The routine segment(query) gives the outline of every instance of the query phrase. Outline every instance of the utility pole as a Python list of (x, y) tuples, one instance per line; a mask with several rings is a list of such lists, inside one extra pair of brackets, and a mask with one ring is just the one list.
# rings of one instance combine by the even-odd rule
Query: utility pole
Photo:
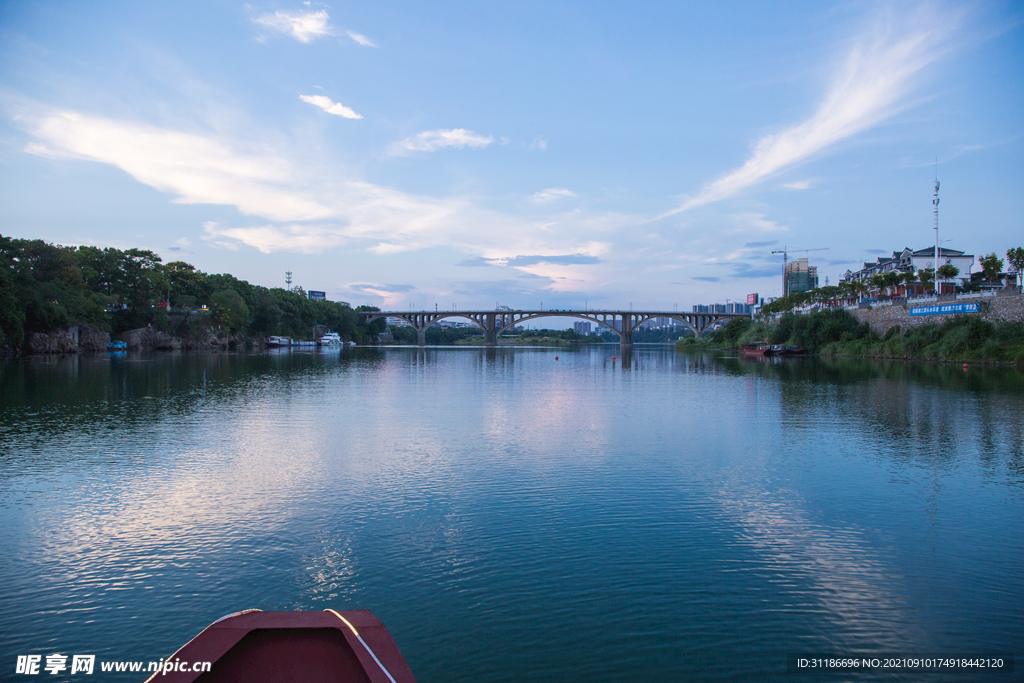
[[(938, 271), (940, 264), (939, 219), (939, 214), (938, 209), (940, 200), (938, 195), (940, 186), (937, 176), (937, 157), (936, 160), (936, 165), (933, 200), (934, 214), (935, 246), (934, 273), (934, 277), (933, 282), (938, 283)], [(939, 292), (937, 286), (936, 288), (936, 296)]]

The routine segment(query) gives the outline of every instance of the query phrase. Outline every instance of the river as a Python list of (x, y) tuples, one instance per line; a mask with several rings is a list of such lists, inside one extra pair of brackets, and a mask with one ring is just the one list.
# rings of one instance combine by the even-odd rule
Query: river
[[(169, 655), (219, 616), (247, 608), (275, 610), (369, 609), (385, 623), (420, 683), (518, 681), (840, 680), (828, 675), (786, 674), (789, 654), (1019, 654), (1024, 640), (1024, 374), (1019, 369), (821, 359), (749, 361), (723, 354), (637, 346), (624, 368), (616, 345), (578, 349), (395, 348), (263, 353), (181, 353), (32, 358), (0, 363), (0, 633), (0, 679), (32, 680), (12, 674), (18, 654), (94, 653), (98, 660), (155, 660)], [(928, 675), (934, 681), (977, 679), (974, 673)], [(984, 680), (1020, 680), (1022, 661), (1014, 674), (985, 673)], [(920, 674), (903, 673), (885, 680), (920, 680)]]

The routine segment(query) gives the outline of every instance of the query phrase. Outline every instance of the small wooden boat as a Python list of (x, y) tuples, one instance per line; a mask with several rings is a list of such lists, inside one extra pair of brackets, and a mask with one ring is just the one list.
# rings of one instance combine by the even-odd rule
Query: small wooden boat
[[(147, 683), (237, 683), (247, 682), (274, 683), (296, 682), (309, 683), (416, 683), (412, 673), (384, 625), (367, 610), (308, 612), (268, 612), (249, 610), (221, 618), (208, 627), (162, 663), (162, 669), (148, 678)], [(194, 666), (209, 661), (209, 666)]]

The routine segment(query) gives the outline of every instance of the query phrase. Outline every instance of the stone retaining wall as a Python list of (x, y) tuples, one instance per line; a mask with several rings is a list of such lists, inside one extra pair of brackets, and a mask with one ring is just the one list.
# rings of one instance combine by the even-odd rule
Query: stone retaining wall
[[(930, 324), (940, 324), (953, 314), (946, 314), (915, 316), (910, 316), (910, 308), (916, 308), (920, 306), (936, 305), (935, 302), (916, 304), (911, 302), (906, 304), (855, 310), (850, 311), (859, 321), (868, 323), (877, 334), (883, 335), (892, 327), (897, 326), (904, 330)], [(1013, 321), (1024, 322), (1024, 296), (1018, 295), (965, 299), (958, 300), (955, 303), (977, 302), (981, 303), (981, 313), (966, 315), (979, 315), (991, 322)], [(937, 303), (954, 303), (954, 301), (942, 301)]]

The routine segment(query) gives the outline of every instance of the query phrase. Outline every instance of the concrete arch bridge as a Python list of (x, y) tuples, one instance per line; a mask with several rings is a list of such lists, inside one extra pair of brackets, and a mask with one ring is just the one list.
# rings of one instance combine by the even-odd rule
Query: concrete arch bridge
[(749, 316), (744, 314), (712, 313), (687, 313), (656, 311), (589, 310), (585, 311), (559, 310), (522, 310), (452, 311), (389, 312), (385, 311), (360, 312), (365, 323), (382, 318), (400, 318), (416, 329), (418, 345), (425, 345), (425, 332), (429, 326), (443, 319), (457, 317), (468, 319), (483, 330), (487, 345), (496, 345), (498, 336), (506, 329), (534, 319), (553, 317), (568, 317), (589, 321), (606, 328), (618, 335), (621, 346), (631, 346), (633, 342), (633, 333), (643, 323), (656, 318), (669, 318), (680, 322), (691, 329), (698, 336), (712, 328), (716, 323)]

